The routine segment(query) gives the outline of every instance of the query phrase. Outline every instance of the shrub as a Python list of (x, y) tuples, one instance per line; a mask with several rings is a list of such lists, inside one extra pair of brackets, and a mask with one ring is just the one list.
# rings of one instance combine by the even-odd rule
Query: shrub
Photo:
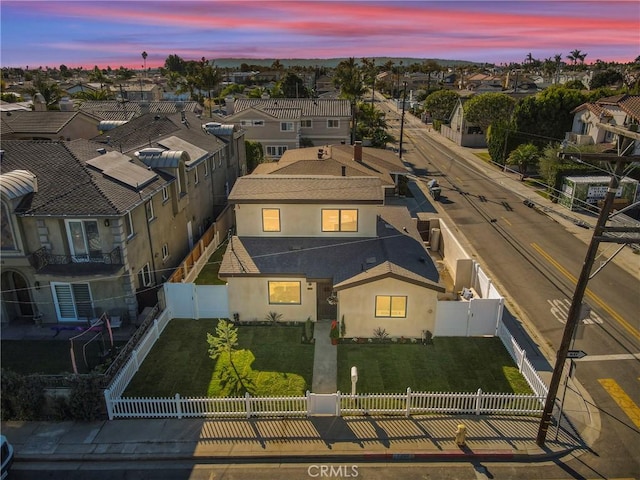
[(266, 315), (265, 320), (268, 322), (273, 325), (276, 325), (278, 321), (282, 318), (282, 314), (272, 311), (271, 311)]
[(71, 418), (76, 421), (83, 421), (87, 422), (102, 418), (104, 414), (104, 400), (101, 379), (98, 375), (89, 375), (74, 378), (72, 381), (72, 387), (68, 403)]
[(305, 327), (304, 334), (306, 343), (307, 342), (311, 342), (313, 338), (313, 323), (310, 317), (309, 316), (305, 322)]
[(386, 331), (387, 330), (379, 327), (375, 329), (374, 330), (373, 334), (376, 339), (380, 340), (384, 340), (388, 339), (389, 335)]

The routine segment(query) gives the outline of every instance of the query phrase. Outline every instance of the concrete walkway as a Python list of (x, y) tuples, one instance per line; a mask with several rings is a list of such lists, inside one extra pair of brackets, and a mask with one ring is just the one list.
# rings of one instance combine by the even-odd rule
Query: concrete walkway
[(337, 390), (337, 346), (332, 345), (329, 335), (331, 323), (331, 320), (319, 320), (315, 325), (314, 334), (315, 342), (314, 359), (312, 393), (335, 393)]

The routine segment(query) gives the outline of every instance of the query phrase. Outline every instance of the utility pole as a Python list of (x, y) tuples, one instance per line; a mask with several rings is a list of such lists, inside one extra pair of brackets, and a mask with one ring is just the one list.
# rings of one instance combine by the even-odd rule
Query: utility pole
[(630, 164), (639, 160), (638, 156), (624, 156), (589, 154), (584, 154), (580, 157), (588, 156), (595, 160), (607, 161), (615, 165), (599, 216), (584, 261), (580, 276), (577, 282), (560, 346), (556, 354), (556, 361), (540, 423), (536, 441), (540, 447), (544, 446), (548, 429), (551, 421), (557, 394), (573, 336), (580, 319), (581, 306), (600, 243), (604, 242), (623, 243), (640, 243), (640, 236), (631, 237), (606, 235), (609, 233), (633, 233), (640, 234), (640, 228), (634, 227), (607, 227), (606, 225), (621, 178), (624, 173), (626, 164)]
[(401, 120), (400, 138), (399, 143), (399, 158), (402, 159), (403, 141), (403, 132), (405, 112), (407, 82), (403, 82), (403, 100)]

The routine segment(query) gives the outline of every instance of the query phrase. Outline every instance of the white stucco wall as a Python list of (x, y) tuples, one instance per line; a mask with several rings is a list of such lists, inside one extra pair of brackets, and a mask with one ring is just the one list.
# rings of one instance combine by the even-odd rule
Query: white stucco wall
[[(410, 337), (421, 338), (423, 329), (434, 332), (435, 326), (437, 299), (437, 292), (417, 285), (390, 278), (386, 278), (367, 284), (338, 291), (338, 314), (339, 320), (344, 314), (347, 337), (373, 337), (374, 330), (379, 327), (384, 329), (392, 337)], [(407, 318), (376, 318), (375, 313), (375, 301), (376, 295), (407, 296)]]
[[(320, 237), (324, 236), (339, 237), (376, 237), (377, 210), (378, 206), (374, 205), (360, 205), (354, 206), (350, 205), (312, 204), (264, 204), (243, 204), (235, 206), (235, 210), (238, 236), (273, 236), (277, 237), (294, 236)], [(323, 209), (358, 209), (358, 232), (322, 232), (321, 213)], [(276, 208), (280, 210), (280, 224), (281, 230), (277, 232), (262, 232), (262, 208)]]

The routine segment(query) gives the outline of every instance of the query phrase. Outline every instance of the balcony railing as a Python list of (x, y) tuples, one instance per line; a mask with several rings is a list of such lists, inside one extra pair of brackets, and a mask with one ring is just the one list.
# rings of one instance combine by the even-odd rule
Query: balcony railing
[(86, 255), (59, 255), (50, 253), (46, 247), (42, 247), (30, 255), (30, 264), (38, 271), (49, 265), (89, 264), (114, 265), (123, 265), (120, 247), (116, 247), (110, 252), (103, 252), (93, 253)]

